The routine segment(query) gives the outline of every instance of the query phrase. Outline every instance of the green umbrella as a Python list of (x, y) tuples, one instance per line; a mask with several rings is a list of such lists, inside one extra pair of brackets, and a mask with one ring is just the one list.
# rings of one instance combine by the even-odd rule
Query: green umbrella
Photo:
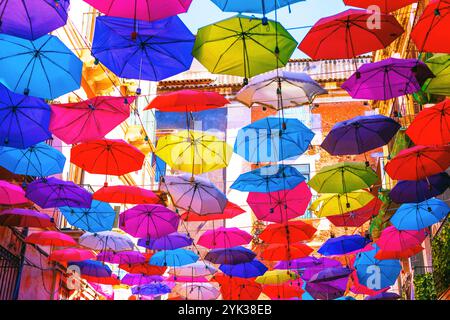
[(344, 162), (322, 168), (308, 183), (313, 189), (320, 193), (346, 193), (361, 189), (368, 188), (374, 184), (378, 179), (377, 174), (369, 167), (367, 167), (365, 163), (359, 162), (352, 163), (348, 162)]
[(264, 25), (262, 19), (240, 15), (200, 28), (198, 31), (193, 51), (194, 57), (199, 61), (211, 72), (217, 74), (225, 74), (238, 76), (242, 76), (246, 79), (253, 76), (285, 66), (297, 46), (297, 42), (282, 25), (277, 22), (269, 20), (267, 25)]
[(425, 61), (428, 66), (436, 77), (427, 80), (423, 85), (422, 90), (430, 94), (434, 94), (448, 96), (450, 95), (450, 54), (445, 54), (439, 53), (432, 56)]

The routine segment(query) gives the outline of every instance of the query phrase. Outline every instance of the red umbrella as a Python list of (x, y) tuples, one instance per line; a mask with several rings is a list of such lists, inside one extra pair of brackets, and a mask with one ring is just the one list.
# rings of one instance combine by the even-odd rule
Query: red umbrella
[(297, 298), (301, 298), (304, 292), (305, 292), (297, 282), (302, 280), (297, 280), (296, 280), (294, 284), (288, 283), (284, 283), (280, 285), (265, 285), (263, 288), (263, 293), (272, 299), (284, 299)]
[(273, 244), (274, 243), (284, 244), (295, 243), (300, 241), (307, 240), (311, 239), (317, 230), (316, 228), (309, 224), (299, 220), (300, 221), (290, 221), (285, 224), (272, 224), (267, 226), (264, 230), (259, 236), (260, 239), (267, 243)]
[(162, 275), (166, 271), (167, 267), (158, 266), (150, 265), (147, 263), (141, 263), (137, 264), (131, 264), (133, 265), (125, 264), (120, 264), (118, 268), (122, 269), (127, 272), (135, 274), (156, 275)]
[(369, 22), (373, 17), (371, 11), (351, 9), (338, 14), (320, 19), (310, 30), (299, 46), (300, 49), (314, 59), (344, 59), (353, 58), (359, 55), (385, 48), (405, 31), (392, 15), (381, 14), (379, 18), (380, 28), (369, 28)]
[(22, 209), (16, 208), (12, 208), (0, 212), (0, 226), (23, 227), (42, 228), (46, 228), (54, 226), (52, 219), (48, 215), (32, 210)]
[(220, 285), (220, 289), (222, 296), (224, 300), (257, 300), (262, 290), (262, 286), (255, 282), (253, 278), (245, 278), (231, 277), (224, 274), (218, 274), (213, 277), (212, 281), (217, 281)]
[(111, 285), (120, 285), (120, 280), (116, 277), (118, 276), (113, 275), (109, 277), (98, 277), (85, 275), (81, 275), (82, 278), (89, 282), (100, 284)]
[(63, 233), (55, 231), (43, 231), (41, 232), (36, 232), (31, 234), (25, 238), (25, 242), (45, 246), (52, 246), (61, 247), (78, 246), (77, 242), (71, 237)]
[(413, 29), (411, 35), (412, 39), (418, 48), (420, 52), (426, 51), (428, 52), (450, 53), (450, 33), (447, 31), (450, 30), (450, 0), (434, 0), (429, 3), (425, 9), (422, 15)]
[(106, 186), (96, 191), (93, 195), (93, 199), (105, 202), (113, 203), (128, 204), (156, 204), (161, 202), (160, 198), (155, 194), (152, 191), (141, 188), (134, 186)]
[(386, 171), (392, 179), (399, 180), (419, 180), (447, 170), (450, 165), (450, 145), (444, 146), (417, 146), (403, 150), (388, 163), (385, 168)]
[(28, 202), (28, 200), (25, 196), (25, 192), (24, 191), (21, 187), (11, 183), (4, 181), (0, 181), (0, 204), (3, 205), (12, 205), (23, 204)]
[(76, 145), (71, 150), (71, 162), (74, 164), (90, 173), (97, 174), (117, 175), (117, 176), (140, 170), (142, 167), (145, 155), (135, 147), (122, 140), (113, 140), (103, 139), (88, 142)]
[(50, 106), (52, 110), (49, 128), (53, 134), (66, 143), (71, 144), (87, 141), (95, 140), (104, 138), (104, 136), (129, 117), (130, 113), (130, 104), (134, 102), (135, 97), (103, 97), (99, 96), (89, 100), (65, 104), (55, 104)]
[(252, 235), (247, 232), (235, 227), (231, 228), (220, 227), (220, 228), (205, 231), (200, 237), (197, 242), (197, 244), (210, 249), (223, 248), (228, 248), (236, 246), (245, 245), (249, 243), (252, 239)]
[(346, 5), (367, 9), (371, 6), (376, 6), (380, 8), (381, 12), (385, 13), (389, 13), (395, 11), (399, 9), (417, 2), (417, 0), (343, 0)]
[(373, 290), (362, 284), (359, 281), (359, 280), (355, 270), (351, 275), (350, 277), (352, 280), (352, 285), (350, 289), (350, 291), (356, 294), (373, 295), (379, 294), (380, 293), (385, 292), (390, 289), (388, 288), (384, 288), (380, 290)]
[(365, 206), (357, 210), (348, 213), (330, 216), (325, 217), (337, 227), (359, 227), (378, 214), (383, 202), (377, 198), (375, 198)]
[(247, 212), (246, 211), (236, 204), (232, 203), (233, 202), (228, 202), (223, 212), (224, 213), (216, 214), (200, 215), (196, 213), (192, 212), (185, 212), (180, 216), (182, 220), (187, 221), (208, 221), (219, 220), (230, 219), (235, 217), (245, 212)]
[(442, 145), (450, 143), (450, 99), (448, 99), (432, 107), (424, 109), (417, 115), (406, 131), (407, 135), (411, 138), (416, 145)]
[(157, 109), (164, 112), (195, 112), (222, 107), (230, 103), (228, 100), (218, 93), (214, 92), (199, 91), (191, 90), (182, 90), (178, 91), (172, 92), (157, 96), (144, 110)]
[(271, 261), (289, 260), (306, 257), (314, 251), (313, 249), (305, 244), (301, 243), (295, 244), (271, 244), (265, 248), (261, 255), (264, 260)]
[(94, 253), (90, 250), (81, 249), (75, 248), (65, 248), (67, 249), (56, 250), (54, 251), (50, 254), (48, 259), (51, 261), (66, 262), (72, 261), (76, 262), (77, 261), (81, 261), (93, 259), (96, 257)]

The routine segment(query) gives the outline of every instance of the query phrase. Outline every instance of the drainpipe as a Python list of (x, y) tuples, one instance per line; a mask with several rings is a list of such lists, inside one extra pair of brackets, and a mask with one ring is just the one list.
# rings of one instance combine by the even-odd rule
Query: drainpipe
[[(18, 300), (19, 296), (20, 287), (21, 283), (21, 279), (23, 271), (26, 249), (26, 243), (22, 240), (20, 255), (20, 260), (17, 277), (15, 283), (13, 294), (13, 300)], [(22, 235), (24, 239), (28, 234), (28, 228), (24, 228), (21, 235)]]

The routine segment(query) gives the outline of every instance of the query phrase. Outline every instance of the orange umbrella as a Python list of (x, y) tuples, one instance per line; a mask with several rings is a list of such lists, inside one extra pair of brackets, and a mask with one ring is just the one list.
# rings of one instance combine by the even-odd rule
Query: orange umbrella
[(290, 221), (285, 224), (274, 224), (268, 225), (260, 235), (259, 238), (265, 242), (273, 244), (273, 243), (284, 244), (294, 243), (305, 240), (311, 239), (317, 230), (316, 228), (309, 224), (299, 220), (300, 221)]

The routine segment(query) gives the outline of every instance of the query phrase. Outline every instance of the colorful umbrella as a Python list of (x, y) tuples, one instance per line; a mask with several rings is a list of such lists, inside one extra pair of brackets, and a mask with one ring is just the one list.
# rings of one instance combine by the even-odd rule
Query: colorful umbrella
[(33, 41), (14, 37), (0, 33), (0, 44), (2, 48), (0, 55), (0, 75), (1, 83), (16, 93), (23, 94), (48, 99), (54, 99), (71, 91), (79, 89), (81, 80), (82, 66), (81, 60), (72, 53), (57, 37), (50, 35), (45, 35)]
[(183, 297), (187, 300), (215, 300), (219, 297), (220, 293), (218, 289), (214, 284), (210, 283), (185, 283), (180, 286), (175, 288), (174, 291)]
[(198, 282), (203, 282), (201, 283), (209, 282), (209, 281), (206, 277), (202, 276), (184, 276), (178, 277), (180, 276), (175, 276), (171, 275), (171, 276), (167, 278), (167, 282), (189, 283)]
[(233, 203), (228, 201), (222, 213), (214, 214), (200, 215), (196, 213), (192, 212), (186, 212), (181, 215), (180, 219), (187, 221), (206, 221), (221, 220), (230, 219), (235, 217), (241, 214), (247, 212), (237, 205)]
[(219, 93), (213, 92), (190, 90), (180, 90), (163, 94), (162, 94), (153, 99), (150, 103), (144, 110), (156, 109), (163, 112), (197, 112), (212, 109), (223, 107), (230, 103), (230, 102)]
[(397, 180), (419, 180), (447, 170), (450, 165), (450, 145), (446, 145), (442, 146), (417, 146), (400, 151), (393, 159), (386, 164), (385, 169), (391, 178)]
[(375, 198), (368, 203), (368, 204), (361, 208), (347, 213), (336, 215), (331, 216), (327, 216), (327, 219), (337, 227), (359, 227), (361, 226), (373, 217), (377, 216), (381, 207), (383, 202), (377, 198)]
[(170, 234), (156, 238), (148, 238), (138, 239), (137, 245), (153, 250), (172, 250), (189, 246), (193, 244), (193, 239), (189, 236), (185, 234), (175, 232)]
[(344, 83), (341, 87), (347, 91), (353, 99), (381, 100), (387, 100), (405, 95), (414, 93), (420, 90), (426, 79), (435, 77), (434, 75), (425, 63), (416, 59), (402, 59), (391, 58), (373, 63), (367, 63), (363, 65), (348, 79)]
[(136, 264), (128, 265), (130, 264), (123, 264), (119, 265), (119, 268), (126, 271), (130, 273), (137, 273), (145, 275), (160, 275), (164, 274), (167, 268), (167, 267), (149, 265), (147, 261), (146, 263)]
[(219, 228), (205, 231), (200, 237), (197, 242), (197, 244), (210, 249), (225, 248), (230, 248), (235, 246), (244, 245), (248, 244), (252, 239), (252, 235), (238, 228), (234, 227), (230, 228), (220, 227)]
[(317, 258), (310, 256), (296, 259), (280, 261), (275, 265), (274, 269), (288, 269), (292, 270), (307, 269), (319, 269), (321, 270), (326, 268), (333, 267), (341, 266), (340, 262), (336, 260), (322, 257), (323, 258)]
[(259, 276), (255, 279), (255, 282), (264, 285), (280, 285), (289, 281), (295, 280), (299, 276), (295, 273), (290, 271), (278, 270), (272, 270), (270, 271), (266, 271), (263, 275)]
[(284, 190), (276, 192), (264, 193), (248, 193), (247, 202), (255, 215), (260, 220), (269, 221), (279, 223), (284, 223), (291, 219), (301, 216), (304, 214), (311, 199), (312, 195), (306, 183), (302, 182), (292, 190)]
[(206, 260), (211, 262), (215, 264), (228, 264), (230, 265), (242, 263), (246, 263), (251, 261), (257, 256), (254, 252), (249, 249), (245, 248), (241, 246), (236, 246), (236, 247), (213, 249), (208, 252), (204, 258)]
[(3, 205), (14, 205), (23, 204), (28, 202), (28, 200), (25, 196), (25, 193), (22, 188), (17, 185), (4, 181), (0, 180), (0, 204)]
[(311, 239), (314, 235), (317, 230), (311, 224), (298, 220), (300, 221), (291, 221), (281, 224), (270, 224), (260, 233), (259, 238), (266, 243), (273, 244), (273, 243), (284, 244), (294, 243), (302, 241)]
[(352, 269), (345, 267), (332, 267), (330, 268), (326, 268), (313, 275), (308, 281), (310, 282), (308, 283), (319, 283), (328, 282), (340, 279), (347, 278), (348, 280), (348, 278), (353, 271)]
[(61, 232), (55, 231), (41, 231), (39, 232), (35, 232), (29, 235), (25, 238), (25, 242), (38, 245), (54, 247), (69, 247), (77, 245), (76, 241), (71, 237)]
[(371, 6), (376, 6), (380, 8), (381, 12), (385, 13), (389, 13), (395, 11), (399, 9), (417, 2), (417, 0), (398, 0), (394, 1), (382, 0), (343, 0), (346, 5), (362, 8), (365, 9)]
[(84, 233), (79, 239), (79, 243), (80, 245), (93, 250), (100, 251), (109, 250), (117, 252), (124, 251), (128, 251), (133, 250), (134, 244), (131, 239), (127, 236), (123, 234), (113, 231), (103, 231), (101, 232), (92, 233), (88, 232)]
[(225, 274), (231, 277), (248, 278), (253, 278), (264, 274), (268, 269), (267, 267), (258, 260), (255, 259), (250, 262), (231, 265), (224, 264), (220, 265), (219, 269)]
[(265, 14), (281, 8), (287, 6), (290, 8), (291, 5), (305, 0), (275, 0), (277, 1), (269, 0), (243, 1), (238, 0), (212, 0), (212, 2), (218, 6), (222, 11), (227, 12), (241, 12)]
[(391, 288), (387, 287), (379, 290), (373, 289), (371, 289), (364, 285), (359, 282), (356, 270), (355, 270), (350, 277), (351, 279), (352, 284), (349, 290), (353, 293), (358, 294), (371, 295), (375, 295), (380, 293), (385, 292)]
[(0, 146), (7, 146), (13, 148), (26, 148), (35, 145), (35, 144), (51, 138), (51, 134), (48, 128), (50, 119), (50, 108), (43, 100), (38, 98), (25, 96), (12, 92), (0, 83), (0, 117), (1, 121), (0, 128)]
[(323, 142), (321, 147), (332, 155), (358, 155), (385, 145), (390, 141), (401, 127), (399, 123), (388, 117), (381, 115), (372, 115), (368, 116), (358, 116), (349, 120), (336, 123)]
[(17, 208), (12, 208), (0, 212), (0, 225), (3, 226), (17, 227), (21, 227), (42, 228), (42, 229), (54, 226), (53, 220), (47, 215), (43, 213), (37, 211)]
[(164, 277), (156, 275), (148, 276), (149, 275), (138, 274), (134, 274), (128, 273), (121, 279), (121, 283), (124, 284), (131, 286), (136, 286), (134, 285), (140, 286), (149, 284), (157, 282), (162, 282), (164, 279)]
[(397, 300), (401, 298), (402, 297), (398, 294), (393, 292), (383, 292), (381, 293), (373, 296), (369, 296), (364, 299), (365, 300)]
[(42, 208), (53, 208), (66, 206), (76, 208), (91, 208), (92, 196), (88, 191), (81, 187), (70, 181), (65, 181), (51, 177), (49, 178), (44, 178), (36, 180), (27, 185), (25, 194), (27, 198), (35, 203)]
[(203, 27), (198, 30), (193, 52), (194, 57), (212, 73), (217, 74), (224, 74), (240, 76), (247, 78), (284, 66), (288, 61), (295, 49), (297, 42), (281, 24), (272, 20), (255, 18), (242, 15), (237, 16)]
[(159, 137), (155, 154), (173, 169), (194, 174), (200, 174), (220, 169), (227, 167), (233, 153), (232, 149), (225, 141), (221, 140), (215, 136), (199, 131), (183, 130), (172, 134)]
[(93, 56), (119, 77), (153, 81), (159, 81), (190, 69), (193, 58), (191, 54), (195, 38), (181, 20), (176, 16), (151, 22), (106, 16), (96, 17), (96, 21), (92, 52)]
[(270, 261), (289, 260), (306, 257), (314, 251), (312, 248), (305, 244), (301, 243), (297, 243), (293, 244), (271, 244), (265, 248), (260, 257), (265, 260)]
[(450, 90), (448, 86), (450, 79), (450, 55), (437, 53), (432, 56), (425, 61), (428, 66), (435, 76), (434, 78), (428, 79), (422, 87), (422, 90), (427, 93), (439, 95), (450, 96)]
[(174, 250), (163, 250), (156, 253), (152, 256), (150, 260), (150, 264), (157, 266), (163, 266), (178, 267), (187, 265), (195, 262), (200, 258), (193, 252), (188, 250), (182, 249), (176, 249)]
[(110, 263), (115, 264), (135, 264), (144, 263), (146, 259), (140, 252), (134, 251), (122, 251), (118, 252), (110, 251), (103, 251), (98, 254), (96, 258), (98, 261)]
[(75, 262), (93, 259), (95, 258), (95, 254), (90, 250), (81, 249), (75, 248), (67, 248), (65, 249), (55, 250), (51, 252), (52, 253), (48, 256), (49, 261), (55, 261), (63, 263), (66, 262), (70, 261)]
[(233, 183), (230, 188), (246, 192), (272, 192), (284, 190), (290, 190), (296, 187), (300, 183), (306, 180), (306, 179), (295, 167), (282, 164), (272, 165), (262, 167), (240, 175)]
[(0, 146), (0, 165), (11, 172), (16, 174), (40, 177), (50, 176), (50, 175), (62, 173), (63, 171), (66, 160), (65, 156), (59, 151), (45, 143), (42, 142), (24, 149), (19, 149)]
[(399, 230), (421, 230), (441, 221), (447, 216), (450, 211), (448, 204), (441, 200), (433, 198), (432, 199), (426, 200), (420, 203), (407, 203), (400, 206), (390, 220), (393, 225)]
[(265, 285), (262, 292), (266, 295), (273, 300), (278, 299), (283, 299), (298, 298), (302, 297), (302, 296), (305, 291), (298, 285), (292, 285), (289, 283), (283, 283), (285, 284), (277, 285)]
[(422, 230), (418, 231), (406, 230), (397, 230), (393, 225), (383, 230), (379, 238), (376, 243), (380, 249), (374, 257), (380, 260), (393, 259), (408, 258), (423, 250), (423, 248), (419, 245), (426, 239), (426, 233)]
[(450, 53), (449, 40), (450, 42), (449, 34), (444, 31), (450, 29), (450, 0), (432, 0), (425, 8), (421, 16), (414, 27), (411, 33), (411, 37), (420, 52), (424, 51), (429, 52)]
[(71, 162), (74, 164), (90, 173), (97, 174), (115, 175), (120, 176), (134, 171), (138, 171), (142, 168), (145, 157), (145, 155), (135, 147), (122, 140), (115, 140), (101, 139), (82, 143), (72, 147), (71, 152)]
[(93, 195), (93, 199), (105, 202), (113, 203), (128, 204), (156, 204), (161, 202), (160, 198), (154, 193), (150, 190), (148, 190), (135, 186), (127, 186), (121, 185), (119, 186), (109, 186), (103, 187), (95, 192)]
[(270, 108), (276, 110), (284, 109), (306, 104), (311, 104), (317, 95), (327, 94), (327, 90), (324, 89), (306, 73), (297, 73), (279, 70), (278, 71), (260, 75), (252, 78), (248, 85), (241, 89), (236, 96), (236, 100), (249, 107), (260, 105), (264, 108)]
[(169, 194), (175, 206), (190, 212), (192, 211), (200, 215), (217, 214), (223, 213), (228, 202), (225, 195), (210, 181), (201, 177), (192, 177), (191, 175), (183, 174), (185, 175), (171, 176), (165, 176), (161, 188), (161, 189)]
[(256, 300), (260, 295), (262, 290), (262, 286), (251, 279), (240, 278), (228, 276), (222, 273), (220, 274), (216, 274), (213, 279), (220, 284), (220, 289), (222, 296), (223, 300)]
[(326, 300), (331, 300), (336, 299), (344, 295), (347, 287), (348, 278), (343, 278), (336, 280), (327, 282), (313, 283), (308, 282), (305, 288), (308, 293), (315, 299)]
[(51, 110), (50, 129), (53, 134), (67, 144), (73, 144), (88, 141), (101, 139), (130, 116), (130, 106), (134, 101), (135, 97), (105, 97), (99, 96), (91, 99), (74, 103), (60, 104), (55, 104), (51, 105)]
[(157, 296), (170, 293), (172, 290), (167, 284), (159, 283), (149, 283), (151, 284), (147, 284), (135, 287), (132, 287), (131, 292), (132, 290), (132, 294), (138, 295), (151, 296)]
[(106, 265), (103, 263), (99, 261), (90, 260), (87, 260), (83, 261), (76, 261), (68, 262), (69, 266), (73, 265), (78, 267), (81, 275), (96, 278), (109, 278), (112, 276), (112, 272), (110, 268)]
[(355, 251), (362, 249), (370, 242), (370, 239), (363, 237), (359, 235), (345, 235), (335, 238), (330, 238), (319, 248), (318, 253), (319, 253), (325, 256), (342, 255), (348, 254)]
[(236, 139), (234, 147), (234, 152), (240, 155), (249, 162), (257, 163), (266, 162), (275, 162), (283, 160), (303, 154), (308, 148), (314, 136), (313, 132), (297, 119), (281, 119), (273, 117), (269, 117), (257, 121), (239, 130)]
[(176, 276), (185, 277), (201, 277), (210, 276), (216, 273), (217, 269), (211, 264), (207, 262), (203, 261), (196, 261), (198, 262), (191, 263), (180, 267), (176, 267), (169, 269), (169, 274)]
[(385, 48), (404, 32), (404, 31), (393, 15), (382, 14), (377, 18), (378, 28), (371, 28), (370, 22), (372, 18), (372, 13), (365, 10), (350, 9), (338, 14), (320, 19), (310, 30), (299, 46), (300, 49), (313, 59), (343, 59), (354, 58), (359, 55)]
[(370, 193), (365, 191), (356, 191), (351, 193), (339, 194), (324, 194), (318, 198), (311, 204), (309, 209), (315, 212), (317, 217), (324, 217), (342, 214), (349, 213), (362, 208), (373, 200), (374, 196)]
[(162, 205), (139, 205), (127, 210), (120, 214), (119, 223), (120, 228), (135, 237), (145, 238), (149, 237), (156, 238), (162, 237), (177, 231), (179, 223), (179, 218), (177, 214)]
[(390, 191), (389, 196), (391, 200), (397, 203), (418, 203), (430, 199), (443, 193), (449, 188), (450, 184), (450, 176), (445, 172), (443, 172), (420, 180), (414, 181), (415, 180), (409, 181), (408, 180), (402, 181), (398, 181), (394, 188)]
[(413, 141), (417, 145), (444, 145), (450, 143), (450, 98), (429, 108), (423, 109), (414, 119), (406, 131), (406, 133)]

